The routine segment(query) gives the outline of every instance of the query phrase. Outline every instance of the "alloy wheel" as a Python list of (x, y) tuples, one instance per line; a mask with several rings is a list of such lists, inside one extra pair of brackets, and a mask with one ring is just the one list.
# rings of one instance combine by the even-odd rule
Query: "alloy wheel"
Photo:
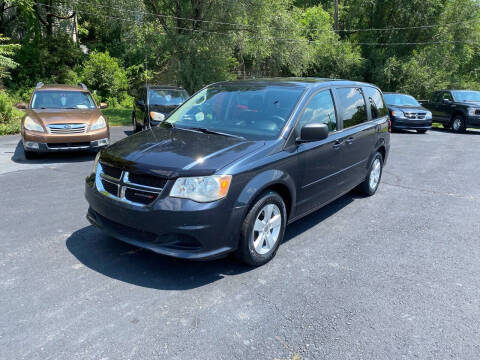
[(262, 255), (267, 253), (274, 248), (279, 238), (282, 222), (282, 214), (279, 208), (276, 204), (269, 203), (262, 208), (258, 214), (253, 227), (252, 233), (254, 249), (257, 253)]
[(377, 157), (374, 162), (369, 176), (369, 183), (370, 189), (375, 190), (378, 185), (380, 179), (381, 171), (381, 162), (379, 158)]

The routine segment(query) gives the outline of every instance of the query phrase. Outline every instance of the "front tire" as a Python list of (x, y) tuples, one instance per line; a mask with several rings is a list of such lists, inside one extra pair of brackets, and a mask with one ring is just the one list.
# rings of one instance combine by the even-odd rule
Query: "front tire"
[(260, 266), (268, 262), (274, 257), (279, 246), (283, 239), (286, 225), (287, 215), (285, 203), (280, 195), (272, 191), (264, 192), (258, 199), (248, 213), (243, 222), (239, 247), (236, 254), (239, 259), (245, 263), (252, 266)]
[(451, 129), (456, 133), (464, 133), (466, 129), (466, 124), (465, 119), (464, 117), (460, 115), (456, 115), (453, 119), (451, 125)]
[(367, 196), (371, 196), (375, 194), (378, 188), (380, 183), (383, 170), (383, 158), (381, 154), (377, 152), (374, 157), (370, 166), (368, 174), (366, 178), (362, 184), (360, 184), (359, 189), (363, 194)]
[(41, 155), (37, 152), (34, 152), (26, 150), (24, 150), (24, 155), (27, 160), (34, 160), (39, 158), (40, 156)]
[(417, 130), (417, 133), (422, 134), (424, 134), (428, 131), (424, 129), (419, 129), (421, 130)]
[(142, 129), (142, 127), (137, 123), (135, 114), (133, 112), (132, 114), (132, 121), (133, 129), (134, 133), (140, 132)]

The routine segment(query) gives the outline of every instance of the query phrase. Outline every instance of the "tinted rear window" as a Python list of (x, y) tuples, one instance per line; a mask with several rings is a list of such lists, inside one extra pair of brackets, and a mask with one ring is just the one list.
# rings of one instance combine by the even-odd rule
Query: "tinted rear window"
[(367, 115), (365, 102), (361, 88), (337, 88), (336, 91), (339, 98), (341, 104), (340, 113), (342, 114), (343, 122), (343, 127), (346, 128), (354, 126), (362, 123), (367, 121)]

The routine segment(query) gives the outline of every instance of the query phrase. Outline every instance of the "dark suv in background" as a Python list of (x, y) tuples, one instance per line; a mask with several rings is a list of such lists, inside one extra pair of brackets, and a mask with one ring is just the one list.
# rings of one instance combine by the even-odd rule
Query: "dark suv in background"
[(189, 96), (186, 90), (180, 87), (164, 85), (149, 85), (138, 90), (134, 100), (134, 106), (132, 114), (132, 123), (135, 132), (154, 126), (164, 120), (169, 114), (186, 100)]
[(377, 191), (390, 145), (388, 112), (381, 91), (375, 86), (358, 82), (322, 79), (294, 78), (224, 82), (211, 85), (195, 94), (158, 126), (123, 139), (104, 150), (97, 156), (92, 173), (86, 180), (86, 198), (90, 206), (87, 217), (90, 222), (115, 238), (166, 255), (189, 259), (208, 259), (234, 252), (246, 263), (257, 266), (269, 261), (275, 254), (283, 238), (286, 225), (312, 212), (357, 187), (366, 195), (372, 195)]
[(442, 90), (436, 92), (432, 95), (431, 100), (423, 103), (423, 106), (430, 110), (433, 115), (433, 121), (440, 123), (447, 129), (451, 129), (455, 132), (465, 132), (467, 127), (480, 128), (480, 91), (464, 90)]

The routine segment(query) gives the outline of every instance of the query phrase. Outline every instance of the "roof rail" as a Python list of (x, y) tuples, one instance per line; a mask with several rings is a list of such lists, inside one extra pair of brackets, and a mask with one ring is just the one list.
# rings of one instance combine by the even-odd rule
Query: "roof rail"
[(87, 86), (86, 85), (82, 83), (78, 83), (78, 86), (84, 89), (84, 90), (88, 90)]
[(38, 82), (36, 86), (36, 89), (38, 89), (44, 86), (44, 83), (42, 82)]

